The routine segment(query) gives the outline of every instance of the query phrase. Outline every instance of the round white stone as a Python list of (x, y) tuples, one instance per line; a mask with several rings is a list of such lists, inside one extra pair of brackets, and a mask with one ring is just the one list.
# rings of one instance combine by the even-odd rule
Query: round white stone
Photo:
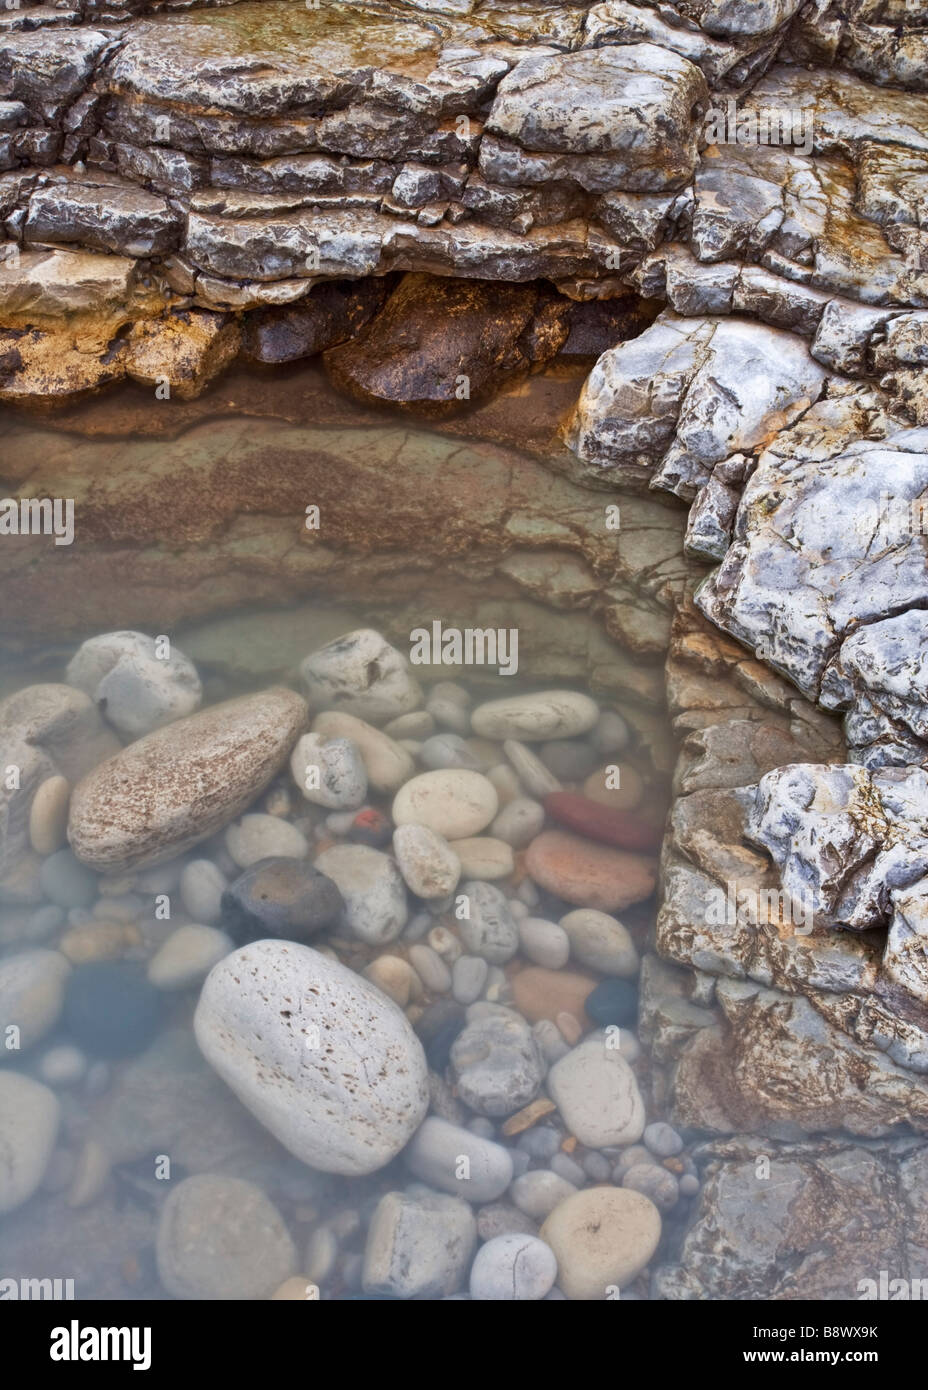
[(120, 631), (100, 635), (83, 643), (69, 664), (66, 673), (67, 682), (88, 694), (98, 705), (109, 722), (124, 735), (136, 738), (177, 719), (193, 713), (199, 706), (202, 698), (202, 688), (195, 666), (177, 647), (158, 643), (148, 635), (132, 631)]
[(414, 824), (424, 825), (451, 840), (476, 835), (488, 825), (498, 811), (498, 798), (493, 785), (480, 773), (463, 769), (443, 769), (423, 773), (407, 782), (394, 797), (392, 816), (395, 825)]
[(618, 919), (594, 909), (578, 909), (567, 914), (559, 922), (569, 938), (571, 954), (581, 964), (605, 974), (627, 978), (636, 976), (639, 969), (639, 955), (628, 929)]
[(645, 1109), (634, 1073), (618, 1048), (610, 1046), (611, 1034), (600, 1030), (586, 1039), (555, 1063), (548, 1075), (547, 1088), (569, 1131), (585, 1146), (596, 1149), (636, 1143), (642, 1136), (645, 1126)]
[(461, 875), (461, 861), (443, 836), (423, 825), (407, 824), (398, 826), (393, 835), (393, 850), (401, 873), (411, 892), (425, 900), (444, 898), (454, 890)]
[[(71, 968), (66, 958), (58, 951), (37, 948), (19, 952), (0, 961), (0, 1042), (4, 1043), (4, 1057), (13, 1059), (18, 1051), (25, 1051), (52, 1029), (57, 1022), (63, 1006), (65, 988)], [(14, 1036), (6, 1030), (16, 1027), (16, 1048), (10, 1048), (9, 1040)]]
[(360, 629), (341, 636), (307, 657), (299, 668), (313, 710), (334, 709), (380, 724), (414, 710), (421, 704), (422, 692), (410, 669), (407, 659), (373, 629)]
[(551, 1248), (535, 1236), (510, 1233), (491, 1238), (478, 1250), (471, 1269), (470, 1292), (473, 1299), (481, 1301), (536, 1301), (544, 1298), (554, 1284), (557, 1276), (557, 1260)]
[(363, 720), (339, 711), (325, 711), (313, 720), (312, 732), (327, 738), (342, 737), (351, 741), (358, 750), (365, 767), (370, 788), (377, 792), (391, 794), (413, 775), (415, 766), (412, 756), (394, 739)]
[(182, 871), (179, 885), (182, 903), (186, 911), (195, 921), (213, 925), (219, 922), (221, 915), (221, 898), (228, 885), (228, 881), (220, 869), (211, 860), (197, 859), (189, 862)]
[(318, 733), (311, 733), (300, 737), (291, 756), (290, 765), (294, 780), (307, 801), (330, 810), (354, 810), (363, 805), (367, 794), (368, 781), (367, 772), (358, 749), (350, 740), (340, 737), (327, 739)]
[(557, 970), (566, 966), (569, 957), (570, 943), (567, 934), (558, 924), (537, 917), (523, 917), (518, 926), (520, 941), (524, 952), (532, 962), (548, 969)]
[(340, 964), (299, 943), (263, 940), (235, 951), (216, 966), (204, 984), (194, 1021), (197, 1040), (208, 1061), (255, 1117), (295, 1156), (313, 1168), (348, 1175), (369, 1174), (384, 1166), (404, 1148), (424, 1118), (428, 1105), (427, 1065), (422, 1047), (401, 1010), (375, 986)]

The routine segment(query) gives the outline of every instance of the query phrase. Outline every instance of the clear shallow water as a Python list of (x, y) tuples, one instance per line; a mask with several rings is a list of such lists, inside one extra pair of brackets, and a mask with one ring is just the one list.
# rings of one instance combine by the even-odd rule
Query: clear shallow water
[[(498, 554), (484, 540), (456, 561), (456, 575), (405, 543), (402, 562), (347, 603), (337, 591), (275, 606), (237, 607), (195, 622), (163, 625), (195, 665), (203, 686), (202, 708), (281, 682), (306, 694), (297, 669), (303, 658), (341, 634), (374, 623), (405, 657), (415, 628), (490, 628), (494, 616), (511, 664), (517, 635), (518, 674), (503, 676), (481, 666), (415, 665), (423, 691), (410, 715), (431, 705), (436, 680), (454, 681), (463, 714), (445, 713), (408, 731), (410, 776), (435, 765), (421, 747), (433, 735), (452, 735), (454, 750), (481, 776), (490, 774), (501, 807), (516, 795), (536, 803), (557, 783), (653, 831), (654, 847), (612, 874), (633, 883), (630, 901), (609, 915), (621, 921), (631, 963), (620, 976), (571, 957), (560, 958), (568, 936), (556, 924), (586, 902), (582, 868), (567, 854), (568, 897), (533, 880), (520, 836), (469, 850), (465, 877), (493, 883), (516, 930), (527, 916), (549, 925), (524, 931), (512, 953), (500, 964), (489, 962), (475, 1000), (506, 1008), (531, 1055), (538, 1084), (523, 1079), (517, 1100), (467, 1105), (461, 1097), (463, 1066), (449, 1055), (467, 1021), (468, 991), (451, 983), (456, 956), (481, 959), (462, 939), (453, 901), (428, 903), (403, 886), (405, 926), (378, 946), (362, 940), (343, 918), (309, 940), (356, 974), (384, 956), (406, 963), (394, 968), (396, 1008), (402, 1008), (424, 1047), (432, 1079), (430, 1112), (502, 1146), (514, 1162), (513, 1175), (550, 1173), (568, 1191), (622, 1186), (625, 1166), (650, 1166), (636, 1190), (649, 1189), (664, 1209), (665, 1239), (682, 1222), (691, 1203), (694, 1170), (686, 1155), (638, 1151), (643, 1119), (654, 1119), (648, 1100), (649, 1061), (636, 1045), (635, 955), (645, 949), (652, 924), (654, 853), (667, 807), (672, 741), (656, 701), (646, 696), (659, 680), (661, 625), (656, 622), (652, 650), (635, 659), (605, 636), (601, 616), (575, 582), (566, 598), (551, 578), (570, 571), (571, 551), (564, 551), (527, 597), (523, 574), (507, 593), (498, 583)], [(10, 986), (7, 1009), (38, 1014), (34, 1042), (6, 1052), (3, 1068), (37, 1081), (58, 1099), (49, 1103), (27, 1096), (33, 1143), (24, 1147), (21, 1193), (36, 1181), (36, 1191), (0, 1218), (0, 1278), (72, 1280), (76, 1298), (267, 1297), (292, 1274), (324, 1299), (365, 1296), (439, 1297), (467, 1293), (472, 1255), (449, 1264), (447, 1240), (431, 1285), (364, 1274), (373, 1218), (386, 1194), (428, 1195), (402, 1153), (367, 1177), (321, 1172), (286, 1152), (203, 1060), (191, 1027), (203, 976), (167, 987), (148, 982), (151, 961), (178, 929), (193, 925), (226, 932), (232, 926), (226, 907), (209, 914), (180, 879), (192, 859), (214, 866), (215, 880), (231, 886), (247, 867), (223, 828), (181, 856), (151, 868), (94, 874), (57, 848), (55, 872), (45, 866), (37, 900), (0, 908), (0, 970), (41, 951), (71, 964), (67, 982), (44, 955), (36, 968), (44, 1010)], [(562, 1054), (597, 1035), (596, 1025), (619, 1030), (648, 1113), (630, 1126), (635, 1143), (583, 1144), (547, 1097), (547, 1074)], [(603, 711), (618, 711), (596, 736), (589, 729), (567, 740), (529, 741), (543, 760), (516, 773), (502, 738), (474, 737), (466, 713), (483, 702), (553, 688), (589, 692)], [(392, 792), (369, 788), (360, 805), (379, 813), (358, 825), (305, 799), (287, 763), (246, 809), (284, 824), (305, 863), (341, 844), (373, 843), (390, 857)], [(480, 1246), (499, 1232), (537, 1233), (548, 1197), (513, 1202), (511, 1183), (492, 1200), (470, 1200), (466, 1241)], [(77, 639), (24, 645), (5, 662), (3, 694), (37, 682), (61, 682)], [(233, 1179), (250, 1185), (185, 1189), (192, 1197), (174, 1223), (164, 1213), (171, 1194), (190, 1178)], [(184, 1278), (171, 1274), (173, 1244), (200, 1252)], [(509, 468), (512, 456), (496, 446), (479, 446), (484, 466)], [(263, 521), (237, 520), (248, 570), (247, 538), (260, 544)], [(506, 1087), (513, 1058), (489, 1044), (490, 1061)], [(126, 611), (136, 608), (132, 564), (124, 569)], [(601, 515), (603, 498), (575, 488), (576, 500)], [(628, 1296), (646, 1294), (646, 1279), (627, 1278)], [(583, 997), (598, 988), (596, 1017), (584, 1013)], [(548, 813), (535, 831), (568, 829)], [(635, 611), (638, 628), (647, 623), (649, 599)], [(528, 1098), (543, 1104), (522, 1117)]]

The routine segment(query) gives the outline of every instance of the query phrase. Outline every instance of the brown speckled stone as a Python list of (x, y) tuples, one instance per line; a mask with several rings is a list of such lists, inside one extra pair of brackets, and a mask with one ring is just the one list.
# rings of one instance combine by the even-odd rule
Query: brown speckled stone
[(163, 862), (213, 834), (245, 810), (281, 768), (307, 719), (307, 706), (302, 698), (286, 688), (272, 688), (259, 693), (228, 701), (154, 731), (97, 767), (76, 786), (72, 797), (68, 833), (72, 849), (81, 861), (100, 871), (115, 871)]

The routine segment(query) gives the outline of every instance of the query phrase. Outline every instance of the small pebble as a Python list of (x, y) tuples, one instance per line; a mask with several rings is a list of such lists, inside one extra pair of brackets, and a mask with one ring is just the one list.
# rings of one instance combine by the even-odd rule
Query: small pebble
[(534, 1220), (515, 1206), (505, 1202), (486, 1204), (476, 1212), (478, 1237), (483, 1241), (488, 1241), (498, 1236), (509, 1234), (536, 1235), (538, 1227)]
[(66, 831), (71, 786), (64, 776), (56, 775), (44, 780), (38, 787), (33, 798), (29, 816), (29, 837), (34, 852), (44, 856), (50, 855), (62, 849), (67, 844)]
[(550, 1161), (550, 1170), (577, 1188), (582, 1187), (587, 1179), (584, 1169), (564, 1152), (558, 1151)]
[(588, 1179), (592, 1182), (609, 1182), (611, 1178), (612, 1165), (605, 1155), (596, 1151), (591, 1151), (585, 1155), (582, 1161), (582, 1167)]
[(40, 1060), (38, 1069), (41, 1079), (50, 1086), (57, 1087), (71, 1086), (83, 1080), (87, 1073), (88, 1065), (87, 1058), (79, 1048), (65, 1043), (48, 1048)]
[(511, 1233), (494, 1237), (479, 1248), (472, 1264), (470, 1275), (470, 1292), (473, 1299), (483, 1301), (537, 1301), (543, 1299), (552, 1287), (557, 1275), (557, 1260), (551, 1248), (536, 1237)]
[(679, 1153), (683, 1152), (683, 1141), (672, 1125), (665, 1124), (663, 1120), (657, 1120), (652, 1124), (648, 1125), (642, 1137), (647, 1148), (659, 1158), (673, 1158)]
[(640, 1192), (651, 1200), (660, 1211), (666, 1212), (676, 1205), (680, 1195), (678, 1182), (675, 1176), (666, 1169), (654, 1164), (637, 1164), (628, 1169), (623, 1176), (622, 1187)]
[(555, 1130), (549, 1126), (541, 1125), (529, 1130), (519, 1136), (516, 1147), (527, 1153), (531, 1158), (542, 1161), (546, 1161), (559, 1151), (561, 1142), (561, 1135)]
[(226, 846), (235, 863), (242, 869), (246, 869), (266, 858), (289, 857), (300, 859), (307, 856), (309, 848), (306, 838), (293, 826), (277, 817), (254, 813), (244, 816), (226, 830), (225, 837)]
[(507, 843), (515, 850), (524, 849), (543, 828), (545, 817), (544, 807), (539, 801), (525, 797), (516, 796), (504, 803), (500, 797), (502, 807), (490, 827), (491, 835)]
[(528, 916), (519, 921), (519, 936), (524, 954), (534, 963), (549, 969), (557, 970), (566, 965), (569, 956), (570, 944), (567, 933), (555, 923), (536, 917)]
[(616, 711), (603, 709), (589, 736), (592, 743), (599, 753), (605, 755), (621, 752), (628, 746), (630, 735), (627, 723)]
[(182, 871), (180, 879), (180, 892), (182, 904), (194, 921), (214, 925), (220, 921), (222, 896), (229, 884), (225, 876), (211, 860), (202, 858), (190, 861)]
[(159, 989), (170, 990), (189, 988), (202, 982), (215, 964), (234, 949), (234, 943), (226, 933), (209, 925), (189, 924), (177, 928), (158, 950), (149, 962), (147, 970), (148, 981)]
[(423, 943), (416, 943), (409, 948), (409, 959), (426, 989), (433, 993), (443, 994), (450, 991), (452, 979), (449, 968), (439, 955), (429, 946)]
[(544, 1170), (533, 1170), (517, 1178), (511, 1185), (510, 1196), (518, 1208), (534, 1220), (543, 1221), (562, 1201), (576, 1193), (577, 1187), (555, 1172)]
[(489, 968), (486, 961), (479, 957), (470, 955), (462, 955), (454, 963), (452, 970), (452, 990), (455, 1000), (461, 1004), (468, 1005), (479, 999), (486, 982)]

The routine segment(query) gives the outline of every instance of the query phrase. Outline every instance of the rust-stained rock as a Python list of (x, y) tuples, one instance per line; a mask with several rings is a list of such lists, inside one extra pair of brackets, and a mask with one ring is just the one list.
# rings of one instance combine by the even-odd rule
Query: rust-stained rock
[(0, 400), (41, 408), (79, 399), (119, 380), (125, 375), (125, 343), (116, 336), (102, 351), (97, 347), (83, 348), (70, 331), (47, 331), (31, 329), (0, 329)]
[(510, 376), (554, 356), (567, 337), (569, 305), (529, 285), (519, 286), (476, 280), (455, 280), (410, 273), (402, 281), (383, 309), (356, 339), (325, 354), (326, 367), (334, 384), (365, 403), (392, 405), (427, 416), (452, 413), (490, 395)]
[(182, 399), (191, 399), (201, 394), (213, 379), (221, 373), (237, 355), (240, 343), (240, 328), (234, 318), (201, 310), (180, 310), (158, 319), (138, 322), (129, 336), (125, 358), (126, 373), (138, 383), (168, 390)]

